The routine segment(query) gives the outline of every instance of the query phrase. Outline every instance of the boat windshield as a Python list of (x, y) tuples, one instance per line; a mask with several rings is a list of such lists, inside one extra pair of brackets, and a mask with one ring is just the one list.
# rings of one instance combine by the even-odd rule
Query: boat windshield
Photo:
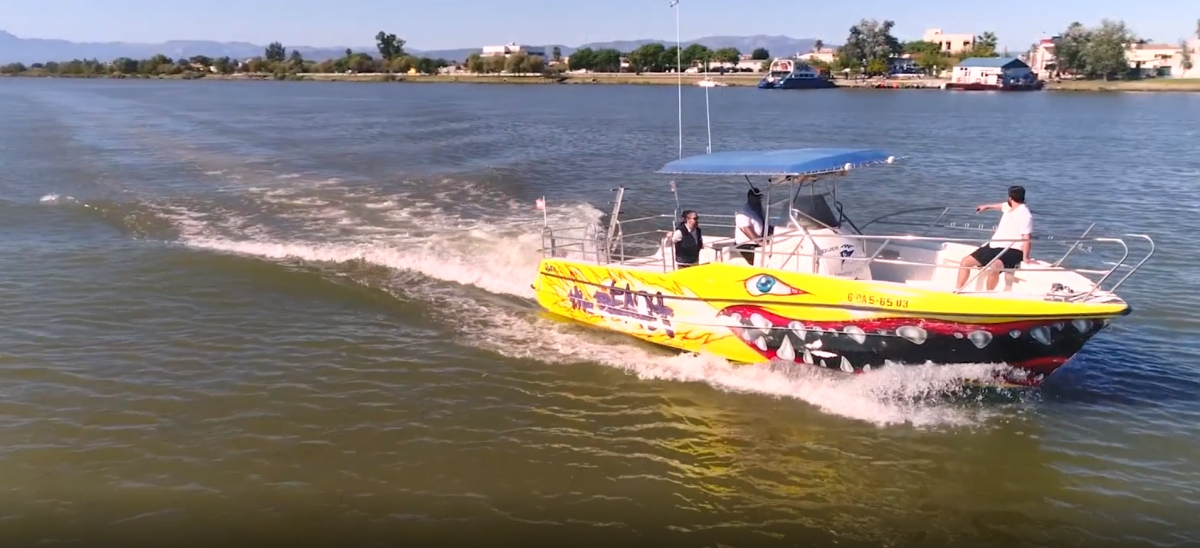
[(798, 192), (793, 202), (793, 216), (802, 228), (813, 230), (829, 227), (834, 228), (840, 228), (840, 221), (829, 205), (825, 193), (817, 194), (802, 192)]

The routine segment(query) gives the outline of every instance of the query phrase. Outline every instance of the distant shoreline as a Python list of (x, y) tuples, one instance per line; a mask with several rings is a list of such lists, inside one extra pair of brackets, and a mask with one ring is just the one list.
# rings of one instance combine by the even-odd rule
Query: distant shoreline
[[(460, 74), (443, 75), (300, 73), (286, 76), (282, 81), (389, 83), (452, 83), (475, 84), (550, 85), (676, 85), (679, 79), (675, 74), (667, 73), (627, 74), (601, 73), (521, 76)], [(1132, 81), (1068, 80), (1047, 83), (1043, 91), (1107, 92), (1200, 92), (1200, 79), (1150, 79)], [(237, 74), (229, 75), (209, 74), (198, 77), (186, 75), (174, 76), (122, 76), (118, 75), (78, 76), (50, 74), (25, 73), (14, 75), (0, 75), (0, 77), (26, 78), (145, 79), (243, 81), (280, 80), (269, 74)], [(940, 90), (944, 79), (922, 78), (910, 79), (831, 80), (840, 88), (872, 89), (881, 83), (888, 88)], [(762, 76), (757, 74), (712, 74), (707, 77), (730, 87), (755, 87)], [(702, 74), (684, 74), (682, 78), (683, 84), (693, 86), (706, 77)]]

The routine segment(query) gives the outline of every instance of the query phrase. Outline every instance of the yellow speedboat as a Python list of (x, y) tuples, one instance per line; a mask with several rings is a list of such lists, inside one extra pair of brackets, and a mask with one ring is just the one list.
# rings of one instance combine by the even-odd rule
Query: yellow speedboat
[[(543, 258), (533, 287), (540, 305), (552, 313), (684, 351), (713, 353), (735, 362), (758, 363), (773, 359), (858, 374), (888, 364), (1003, 363), (1014, 368), (1003, 381), (1033, 386), (1066, 362), (1113, 319), (1130, 313), (1131, 307), (1113, 292), (1153, 254), (1153, 242), (1147, 235), (1125, 235), (1150, 244), (1145, 256), (1133, 262), (1125, 239), (1089, 237), (1091, 230), (1067, 238), (1034, 233), (1034, 255), (1049, 256), (1048, 246), (1063, 243), (1063, 255), (1054, 262), (1028, 261), (1002, 273), (995, 289), (986, 290), (979, 268), (962, 288), (958, 288), (959, 261), (992, 236), (989, 228), (952, 221), (954, 208), (925, 208), (885, 216), (858, 227), (846, 215), (836, 197), (836, 179), (862, 167), (895, 163), (894, 156), (872, 149), (794, 149), (704, 154), (669, 162), (658, 173), (688, 175), (765, 177), (765, 216), (772, 228), (748, 263), (730, 237), (712, 238), (713, 220), (733, 216), (704, 214), (706, 236), (698, 265), (677, 269), (669, 233), (679, 215), (627, 220), (619, 218), (625, 188), (619, 188), (607, 227), (544, 228)], [(915, 232), (875, 235), (868, 227), (918, 224), (899, 220), (916, 213), (936, 217)], [(1069, 269), (1067, 258), (1086, 263), (1096, 247), (1116, 249), (1118, 259)], [(958, 236), (931, 235), (943, 231), (958, 231)]]

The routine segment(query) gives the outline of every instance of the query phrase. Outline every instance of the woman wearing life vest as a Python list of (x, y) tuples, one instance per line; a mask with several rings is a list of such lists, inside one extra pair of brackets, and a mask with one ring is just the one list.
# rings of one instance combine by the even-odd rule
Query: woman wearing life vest
[(674, 256), (677, 268), (684, 268), (697, 265), (699, 261), (699, 255), (703, 245), (702, 231), (698, 225), (698, 214), (692, 210), (684, 210), (681, 216), (681, 220), (670, 238), (674, 243)]

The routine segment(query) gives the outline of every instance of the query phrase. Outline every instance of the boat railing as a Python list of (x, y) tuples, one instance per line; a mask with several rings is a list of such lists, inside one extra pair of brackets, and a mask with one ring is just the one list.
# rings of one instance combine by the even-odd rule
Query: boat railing
[[(563, 229), (543, 228), (543, 257), (566, 257), (601, 264), (634, 264), (642, 268), (651, 267), (664, 272), (674, 271), (676, 267), (668, 252), (676, 222), (672, 215), (653, 215), (613, 222), (611, 236), (595, 224)], [(1056, 259), (1023, 264), (1018, 272), (1060, 271), (1068, 270), (1087, 277), (1093, 286), (1085, 293), (1065, 293), (1048, 298), (1067, 300), (1086, 300), (1098, 291), (1113, 292), (1146, 263), (1155, 251), (1154, 239), (1144, 234), (1127, 234), (1111, 237), (1094, 236), (1095, 223), (1078, 234), (1035, 234), (1032, 239), (1037, 248), (1034, 255), (1045, 255), (1044, 243), (1057, 243), (1067, 247)], [(960, 265), (898, 259), (885, 252), (905, 243), (960, 244), (978, 246), (990, 241), (1012, 246), (1019, 242), (991, 240), (994, 224), (951, 221), (947, 219), (955, 207), (929, 207), (889, 214), (870, 221), (860, 227), (859, 234), (850, 233), (843, 236), (878, 244), (866, 259), (846, 259), (864, 262), (866, 269), (875, 264), (958, 270)], [(760, 241), (763, 246), (753, 250), (756, 264), (764, 264), (764, 255), (787, 270), (802, 271), (807, 261), (816, 273), (819, 260), (825, 258), (818, 246), (811, 254), (798, 248), (788, 252), (779, 252), (772, 243), (781, 235), (777, 233)], [(706, 232), (706, 243), (727, 240), (734, 230), (733, 215), (704, 214), (701, 225)], [(1067, 268), (1064, 264), (1068, 258), (1078, 254), (1098, 254), (1095, 248), (1116, 250), (1120, 256), (1114, 260), (1099, 259), (1094, 267)], [(862, 230), (875, 225), (917, 227), (911, 234), (893, 235), (862, 234)], [(919, 212), (935, 212), (936, 219), (931, 223), (918, 223), (895, 220), (897, 216)], [(1140, 240), (1148, 245), (1146, 252), (1130, 260), (1131, 251), (1127, 239)], [(971, 233), (971, 236), (930, 236), (937, 229)], [(983, 273), (983, 269), (975, 269), (963, 288), (971, 287)], [(807, 234), (817, 244), (825, 235)], [(956, 293), (973, 293), (960, 288)], [(784, 236), (795, 236), (796, 232), (787, 232)]]
[[(673, 244), (670, 238), (677, 224), (673, 216), (660, 214), (628, 219), (621, 219), (611, 222), (611, 236), (594, 223), (582, 226), (559, 228), (543, 227), (541, 251), (544, 257), (575, 258), (601, 264), (625, 264), (635, 260), (644, 266), (649, 258), (653, 257), (664, 272), (674, 270), (675, 266), (667, 251)], [(718, 240), (734, 233), (734, 215), (721, 215), (705, 214), (701, 220), (706, 241)]]
[[(933, 206), (910, 209), (889, 213), (871, 220), (856, 229), (861, 234), (871, 225), (883, 225), (895, 227), (915, 227), (921, 229), (912, 233), (922, 236), (929, 236), (937, 232), (945, 234), (967, 233), (993, 233), (998, 224), (968, 220), (960, 220), (954, 215), (973, 216), (977, 214), (975, 208), (970, 206)], [(1064, 254), (1052, 262), (1053, 266), (1060, 267), (1076, 250), (1092, 253), (1092, 248), (1084, 242), (1095, 230), (1098, 224), (1090, 223), (1079, 236), (1072, 235), (1040, 234), (1036, 239), (1042, 242), (1059, 244), (1065, 246)], [(896, 220), (896, 217), (929, 212), (938, 212), (932, 221), (920, 222)], [(839, 213), (845, 216), (839, 208)], [(1045, 250), (1039, 250), (1040, 255)]]
[[(1062, 259), (1053, 263), (1042, 261), (1024, 264), (1016, 270), (1001, 269), (1008, 273), (1054, 272), (1071, 271), (1086, 277), (1093, 283), (1087, 292), (1064, 292), (1051, 298), (1071, 301), (1088, 299), (1098, 291), (1112, 293), (1147, 262), (1156, 249), (1153, 239), (1146, 234), (1125, 234), (1120, 237), (1071, 236), (1067, 237), (1033, 235), (1033, 242), (1072, 240), (1068, 253), (1080, 249), (1092, 252), (1095, 245), (1107, 244), (1120, 251), (1120, 259), (1113, 261), (1101, 261), (1107, 268), (1072, 268), (1061, 266)], [(1006, 248), (1016, 245), (1021, 240), (992, 240), (990, 236), (979, 238), (900, 235), (876, 235), (851, 234), (842, 236), (866, 242), (880, 243), (867, 258), (843, 259), (847, 261), (862, 261), (864, 269), (876, 264), (956, 270), (961, 268), (958, 263), (949, 264), (908, 260), (885, 256), (884, 251), (906, 243), (925, 242), (940, 244), (962, 244), (976, 247), (988, 242), (1003, 243)], [(815, 274), (820, 260), (828, 258), (817, 245), (813, 253), (802, 252), (797, 248), (787, 252), (776, 251), (771, 237), (761, 241), (762, 247), (754, 249), (755, 264), (762, 265), (768, 258), (784, 265), (796, 264), (795, 271), (801, 271), (802, 259), (810, 259)], [(1125, 239), (1138, 239), (1149, 245), (1147, 251), (1135, 261), (1130, 261), (1130, 248)], [(984, 273), (984, 269), (976, 269), (962, 287), (969, 287)], [(823, 234), (805, 234), (804, 238), (812, 238), (815, 243), (832, 236)], [(1109, 287), (1103, 287), (1119, 273), (1120, 277)], [(953, 293), (975, 293), (964, 289), (955, 289)]]

